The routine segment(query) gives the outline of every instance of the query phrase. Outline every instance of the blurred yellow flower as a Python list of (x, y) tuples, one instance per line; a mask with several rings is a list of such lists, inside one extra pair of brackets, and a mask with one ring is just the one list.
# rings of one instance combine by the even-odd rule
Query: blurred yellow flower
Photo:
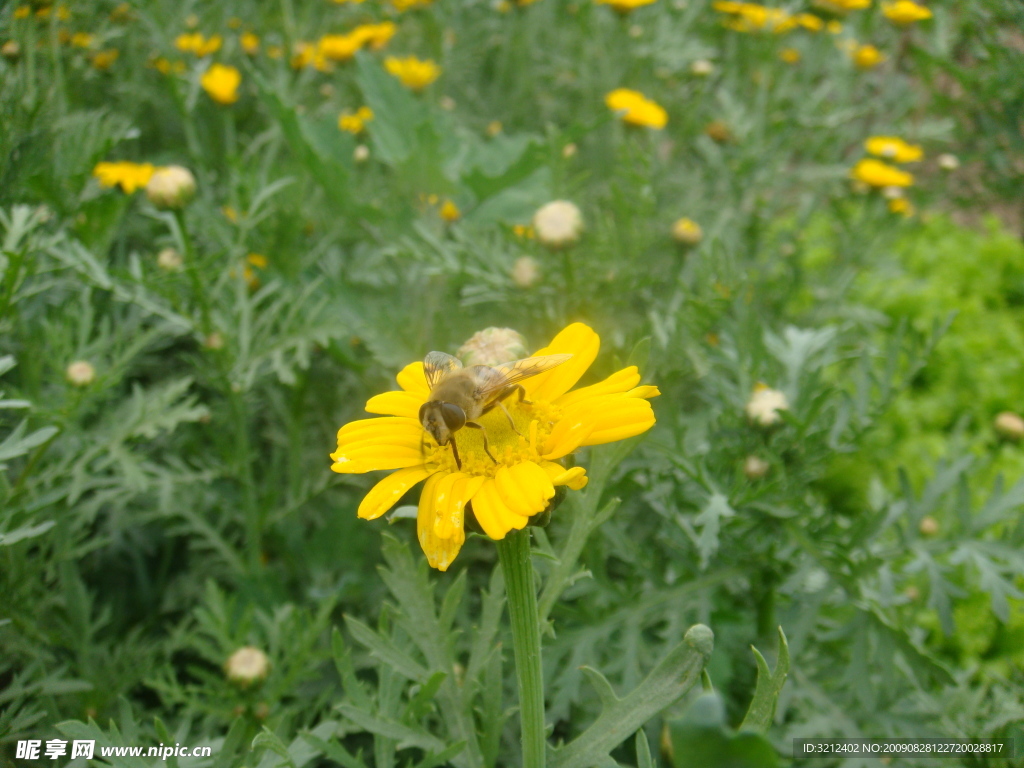
[(391, 3), (397, 11), (402, 12), (419, 8), (424, 8), (430, 6), (434, 0), (391, 0)]
[(911, 217), (914, 213), (914, 206), (904, 197), (900, 197), (898, 198), (890, 199), (888, 202), (888, 207), (890, 212), (900, 214), (906, 217)]
[(217, 63), (210, 66), (200, 79), (201, 86), (214, 101), (224, 105), (234, 104), (238, 99), (238, 89), (241, 83), (241, 73), (234, 67)]
[(244, 32), (239, 39), (239, 44), (245, 54), (252, 56), (259, 52), (260, 44), (260, 38), (255, 34), (251, 32)]
[(13, 18), (18, 19), (23, 19), (28, 18), (31, 14), (31, 9), (28, 5), (24, 5), (16, 8), (13, 14)]
[(184, 72), (186, 68), (184, 62), (180, 61), (171, 61), (163, 57), (158, 57), (150, 62), (150, 66), (156, 69), (162, 74), (166, 75), (171, 73), (180, 74)]
[(666, 111), (654, 101), (648, 99), (640, 92), (624, 88), (619, 88), (608, 93), (605, 98), (606, 105), (615, 112), (620, 113), (620, 119), (631, 125), (663, 129), (667, 123), (668, 117)]
[(907, 25), (920, 21), (932, 18), (932, 12), (927, 8), (911, 0), (898, 0), (882, 4), (882, 11), (886, 18), (898, 25)]
[(637, 8), (652, 4), (657, 0), (595, 0), (596, 4), (602, 4), (607, 5), (620, 13), (626, 14)]
[(859, 161), (850, 171), (850, 176), (855, 180), (875, 188), (898, 187), (910, 187), (914, 181), (913, 175), (873, 158), (866, 158)]
[(865, 140), (865, 148), (868, 153), (899, 163), (916, 162), (923, 158), (923, 149), (918, 145), (909, 144), (899, 137), (875, 136)]
[(95, 54), (92, 59), (92, 64), (95, 69), (102, 71), (108, 70), (119, 57), (119, 51), (116, 49), (106, 49)]
[(300, 68), (314, 61), (317, 53), (327, 59), (333, 61), (349, 61), (362, 48), (363, 42), (352, 34), (334, 34), (321, 37), (315, 50), (310, 46), (303, 50), (304, 57), (302, 65), (295, 68)]
[(95, 39), (93, 35), (83, 32), (78, 32), (71, 35), (69, 42), (73, 47), (86, 48), (91, 47)]
[(688, 246), (694, 246), (699, 244), (703, 238), (703, 231), (699, 224), (691, 219), (684, 217), (675, 221), (671, 228), (671, 233), (674, 240), (681, 245)]
[(769, 8), (756, 3), (738, 2), (731, 0), (717, 0), (711, 4), (713, 9), (732, 17), (724, 23), (729, 28), (739, 32), (769, 31), (779, 34), (790, 31), (799, 25), (799, 20), (781, 8)]
[(441, 219), (448, 223), (452, 223), (461, 218), (461, 212), (452, 200), (448, 199), (443, 204), (439, 212)]
[(385, 67), (388, 72), (400, 80), (402, 84), (414, 91), (422, 90), (438, 79), (441, 73), (440, 67), (432, 60), (421, 60), (413, 56), (403, 58), (389, 57), (385, 60)]
[(175, 41), (175, 46), (180, 52), (191, 53), (200, 58), (208, 56), (220, 50), (222, 43), (222, 36), (216, 35), (207, 38), (202, 34), (198, 32), (192, 33), (185, 33), (178, 36)]
[(837, 14), (844, 15), (853, 10), (860, 10), (868, 8), (871, 4), (871, 0), (813, 0), (813, 5), (818, 8)]
[(780, 51), (779, 58), (784, 62), (790, 64), (797, 64), (801, 59), (801, 55), (798, 49), (792, 48), (785, 48)]
[(156, 170), (154, 165), (147, 163), (140, 164), (127, 161), (118, 161), (116, 162), (100, 162), (94, 168), (92, 174), (102, 186), (110, 188), (118, 185), (127, 195), (146, 185)]
[(354, 113), (344, 112), (339, 116), (338, 125), (339, 129), (354, 134), (358, 134), (363, 131), (366, 123), (373, 119), (374, 115), (372, 109), (367, 106), (362, 106)]
[(859, 45), (854, 42), (849, 49), (849, 53), (853, 62), (859, 69), (866, 70), (873, 68), (885, 60), (886, 56), (874, 46), (870, 44)]
[(813, 14), (807, 13), (800, 13), (795, 18), (796, 22), (802, 27), (813, 32), (819, 32), (825, 27), (825, 23), (823, 19)]
[(378, 50), (384, 47), (397, 32), (397, 26), (392, 22), (386, 21), (376, 24), (366, 24), (356, 27), (351, 34), (361, 41), (361, 44), (368, 45), (374, 50)]
[[(531, 517), (546, 511), (558, 485), (578, 491), (588, 483), (584, 467), (567, 468), (559, 461), (584, 446), (608, 443), (641, 434), (654, 425), (655, 418), (648, 399), (660, 394), (655, 386), (640, 386), (640, 374), (635, 365), (616, 372), (600, 383), (570, 391), (595, 360), (601, 343), (597, 334), (585, 324), (575, 323), (562, 330), (549, 345), (535, 355), (571, 354), (565, 363), (522, 382), (529, 405), (509, 396), (503, 409), (494, 408), (478, 419), (484, 430), (461, 429), (452, 434), (462, 465), (456, 462), (451, 446), (439, 446), (420, 424), (419, 411), (432, 392), (421, 362), (410, 363), (396, 377), (401, 390), (380, 394), (367, 401), (366, 411), (383, 416), (355, 421), (339, 429), (331, 470), (342, 474), (394, 470), (367, 493), (356, 512), (361, 519), (373, 520), (385, 514), (413, 486), (425, 480), (418, 507), (417, 528), (419, 541), (431, 567), (444, 571), (450, 566), (465, 540), (464, 519), (469, 508), (488, 537), (499, 541), (511, 530), (525, 528)], [(485, 434), (494, 461), (484, 451)]]

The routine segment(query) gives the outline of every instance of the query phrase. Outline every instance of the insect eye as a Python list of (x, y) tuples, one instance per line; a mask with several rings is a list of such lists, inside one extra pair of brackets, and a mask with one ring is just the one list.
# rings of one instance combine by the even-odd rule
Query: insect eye
[(419, 420), (421, 424), (425, 423), (426, 416), (429, 403), (425, 403), (419, 407)]
[(442, 417), (448, 429), (453, 432), (463, 427), (466, 422), (466, 415), (462, 408), (456, 405), (449, 403), (444, 403), (441, 408)]

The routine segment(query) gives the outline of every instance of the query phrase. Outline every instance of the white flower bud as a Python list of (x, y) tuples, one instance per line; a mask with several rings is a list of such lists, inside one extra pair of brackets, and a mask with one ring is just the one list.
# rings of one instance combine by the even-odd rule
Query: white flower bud
[(540, 276), (540, 271), (539, 266), (536, 260), (529, 256), (522, 256), (517, 258), (513, 266), (512, 273), (512, 278), (516, 285), (522, 288), (528, 288), (535, 284)]
[(66, 370), (66, 378), (69, 383), (77, 387), (86, 387), (94, 381), (96, 372), (93, 366), (88, 361), (80, 360), (71, 363)]
[(360, 144), (355, 147), (353, 154), (353, 158), (355, 162), (360, 163), (364, 162), (370, 158), (370, 150), (366, 145)]
[(169, 272), (174, 272), (179, 271), (183, 268), (184, 262), (183, 258), (179, 252), (173, 248), (168, 247), (161, 250), (157, 257), (157, 265), (162, 269)]
[(920, 533), (924, 536), (935, 536), (939, 531), (939, 523), (933, 516), (925, 516), (920, 520), (919, 527)]
[(528, 356), (525, 339), (514, 329), (491, 327), (475, 333), (456, 353), (466, 366), (479, 365), (495, 366)]
[(756, 426), (769, 427), (781, 422), (780, 411), (789, 410), (789, 403), (784, 393), (759, 383), (755, 388), (753, 393), (746, 406), (746, 412), (749, 418)]
[(767, 474), (770, 469), (770, 464), (766, 461), (755, 455), (750, 455), (744, 460), (743, 471), (746, 477), (751, 480), (761, 479)]
[(943, 153), (937, 157), (937, 163), (942, 170), (949, 171), (955, 170), (960, 167), (960, 162), (957, 156), (950, 153)]
[(692, 62), (690, 70), (693, 75), (704, 77), (711, 75), (714, 70), (714, 65), (711, 61), (704, 59), (699, 59)]
[(180, 209), (189, 203), (196, 193), (196, 180), (189, 170), (180, 166), (170, 166), (165, 168), (161, 168), (154, 172), (146, 187), (147, 197), (154, 206), (162, 210)]
[(1000, 437), (1010, 440), (1018, 441), (1024, 438), (1024, 420), (1016, 413), (1007, 411), (999, 413), (995, 418), (994, 423), (994, 429)]
[(228, 680), (242, 688), (246, 688), (260, 683), (267, 678), (270, 668), (270, 662), (265, 653), (258, 648), (247, 646), (235, 651), (227, 660), (224, 665), (224, 671)]
[(578, 207), (570, 201), (558, 200), (549, 203), (537, 210), (533, 218), (533, 226), (536, 232), (537, 238), (541, 243), (551, 248), (555, 249), (574, 244), (579, 238), (583, 229), (583, 222), (581, 213)]

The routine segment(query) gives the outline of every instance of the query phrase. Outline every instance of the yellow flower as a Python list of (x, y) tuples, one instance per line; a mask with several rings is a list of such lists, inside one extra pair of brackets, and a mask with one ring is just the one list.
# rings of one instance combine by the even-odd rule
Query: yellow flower
[(217, 35), (207, 38), (199, 32), (182, 34), (178, 36), (175, 41), (176, 48), (182, 52), (191, 53), (201, 58), (211, 55), (219, 50), (222, 45), (222, 40), (221, 36)]
[(850, 176), (854, 179), (875, 188), (898, 187), (908, 187), (912, 185), (914, 180), (913, 176), (909, 173), (872, 158), (866, 158), (859, 161), (850, 172)]
[(871, 0), (814, 0), (813, 5), (818, 8), (837, 14), (844, 15), (853, 10), (863, 10), (871, 6)]
[(623, 14), (628, 13), (637, 8), (652, 4), (657, 0), (594, 0), (598, 4), (608, 5), (616, 11)]
[(388, 72), (400, 80), (402, 84), (414, 91), (420, 91), (435, 81), (441, 75), (441, 70), (433, 60), (421, 60), (413, 56), (404, 58), (388, 57), (385, 61), (385, 67)]
[(801, 59), (801, 55), (798, 49), (792, 48), (785, 48), (779, 52), (779, 58), (784, 62), (790, 64), (797, 64)]
[(156, 69), (162, 74), (166, 75), (171, 73), (180, 74), (184, 72), (186, 68), (184, 62), (180, 61), (171, 61), (163, 57), (158, 57), (151, 62), (151, 66)]
[(69, 42), (73, 47), (86, 48), (91, 47), (94, 41), (94, 36), (88, 33), (82, 32), (77, 32), (72, 35)]
[(28, 5), (24, 5), (16, 8), (12, 16), (16, 19), (21, 19), (28, 18), (31, 14), (31, 9)]
[(331, 470), (341, 473), (363, 473), (378, 470), (396, 470), (370, 489), (357, 510), (358, 517), (372, 521), (385, 513), (414, 485), (425, 480), (418, 507), (417, 536), (431, 566), (443, 571), (449, 567), (465, 541), (464, 516), (469, 507), (486, 535), (499, 541), (511, 530), (525, 528), (531, 517), (546, 510), (558, 485), (580, 490), (588, 481), (583, 467), (567, 468), (558, 462), (581, 447), (615, 441), (641, 434), (654, 425), (655, 417), (647, 399), (660, 394), (655, 386), (640, 386), (640, 374), (635, 366), (625, 368), (599, 383), (569, 392), (597, 357), (601, 340), (586, 324), (574, 323), (558, 334), (550, 345), (536, 355), (567, 353), (573, 356), (565, 363), (522, 382), (529, 405), (510, 395), (504, 403), (509, 417), (498, 407), (479, 418), (496, 462), (485, 455), (482, 430), (462, 429), (453, 434), (462, 466), (457, 465), (450, 446), (439, 447), (420, 424), (418, 413), (431, 394), (421, 361), (409, 364), (396, 377), (401, 390), (380, 394), (367, 401), (366, 411), (383, 416), (351, 422), (341, 428)]
[(156, 169), (152, 164), (147, 163), (141, 164), (125, 161), (116, 162), (100, 162), (93, 168), (93, 176), (97, 178), (102, 186), (107, 187), (119, 186), (125, 194), (130, 194), (140, 188), (146, 186)]
[(461, 212), (452, 200), (446, 200), (442, 206), (439, 213), (443, 221), (450, 223), (457, 221), (461, 216)]
[(725, 22), (727, 27), (736, 31), (749, 32), (765, 30), (780, 34), (794, 29), (799, 23), (797, 19), (781, 8), (769, 8), (755, 3), (737, 2), (730, 0), (717, 0), (711, 4), (714, 10), (728, 15), (733, 18)]
[(304, 57), (302, 65), (295, 68), (300, 68), (311, 62), (317, 53), (330, 61), (348, 61), (361, 49), (363, 44), (362, 40), (352, 34), (341, 35), (336, 33), (335, 35), (325, 35), (319, 39), (315, 53), (311, 47), (302, 51)]
[(258, 36), (251, 32), (244, 32), (239, 39), (240, 46), (246, 54), (252, 56), (258, 53), (260, 46), (260, 40)]
[(630, 89), (620, 88), (607, 93), (605, 100), (606, 104), (611, 110), (623, 113), (619, 116), (626, 124), (662, 129), (667, 123), (667, 112), (655, 102), (648, 99), (638, 92)]
[(368, 45), (374, 50), (378, 50), (382, 48), (387, 44), (397, 31), (397, 26), (392, 22), (386, 21), (376, 24), (365, 24), (357, 27), (350, 33), (364, 45)]
[(355, 134), (362, 132), (366, 123), (373, 119), (374, 115), (373, 110), (366, 106), (362, 106), (354, 113), (342, 113), (338, 121), (338, 126), (340, 130), (346, 131)]
[(234, 67), (217, 63), (210, 66), (201, 78), (200, 83), (203, 88), (212, 99), (220, 104), (227, 105), (235, 103), (238, 99), (238, 91), (241, 81), (241, 73)]
[(102, 71), (108, 70), (119, 57), (119, 51), (116, 49), (106, 49), (95, 54), (92, 59), (92, 64), (95, 69)]
[(932, 18), (932, 12), (927, 8), (911, 0), (896, 0), (895, 2), (883, 3), (882, 8), (883, 13), (890, 21), (901, 26)]
[(909, 144), (899, 137), (875, 136), (865, 140), (865, 148), (868, 153), (899, 163), (916, 162), (922, 159), (924, 150), (918, 145)]
[(825, 21), (818, 16), (808, 13), (800, 13), (795, 18), (798, 25), (812, 32), (819, 32), (825, 27)]
[(900, 214), (906, 217), (911, 217), (914, 213), (914, 208), (910, 201), (903, 197), (891, 199), (888, 202), (888, 207), (890, 212)]
[(698, 245), (703, 240), (703, 231), (699, 224), (689, 218), (683, 217), (674, 222), (671, 228), (671, 233), (674, 240), (681, 245), (690, 246)]
[(397, 11), (402, 12), (415, 9), (428, 7), (434, 0), (391, 0), (391, 3)]
[(864, 70), (872, 69), (885, 60), (886, 56), (874, 46), (869, 44), (861, 45), (854, 43), (850, 49), (850, 55), (852, 60), (857, 67)]

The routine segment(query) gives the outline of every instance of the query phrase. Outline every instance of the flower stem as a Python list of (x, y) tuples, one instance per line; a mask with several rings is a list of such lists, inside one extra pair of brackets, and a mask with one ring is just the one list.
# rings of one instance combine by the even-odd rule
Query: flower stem
[(513, 638), (514, 653), (519, 695), (523, 768), (544, 768), (546, 755), (543, 678), (541, 659), (541, 645), (533, 567), (530, 555), (530, 529), (509, 532), (504, 539), (496, 542), (504, 578)]

